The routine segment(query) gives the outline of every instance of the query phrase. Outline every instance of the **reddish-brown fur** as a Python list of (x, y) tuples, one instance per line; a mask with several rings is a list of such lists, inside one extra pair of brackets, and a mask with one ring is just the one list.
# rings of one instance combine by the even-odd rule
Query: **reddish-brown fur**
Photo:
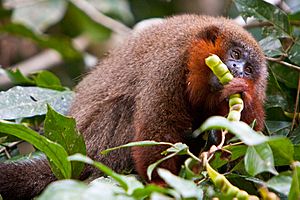
[[(226, 115), (228, 111), (228, 103), (226, 99), (230, 94), (241, 93), (245, 102), (245, 107), (242, 113), (242, 120), (250, 123), (256, 119), (257, 123), (256, 129), (260, 131), (263, 127), (264, 114), (263, 107), (267, 73), (264, 56), (260, 48), (250, 34), (228, 19), (191, 15), (184, 15), (170, 18), (161, 23), (132, 34), (128, 39), (117, 48), (90, 73), (79, 84), (76, 89), (76, 97), (70, 112), (72, 116), (76, 118), (78, 129), (84, 135), (89, 156), (107, 165), (117, 172), (121, 172), (133, 168), (141, 176), (147, 180), (146, 171), (148, 166), (162, 157), (160, 153), (165, 150), (166, 146), (144, 147), (138, 147), (116, 150), (106, 156), (99, 154), (102, 150), (124, 144), (132, 141), (151, 140), (170, 142), (174, 143), (179, 142), (187, 143), (196, 154), (202, 146), (198, 138), (191, 138), (191, 134), (204, 120), (213, 115)], [(7, 199), (23, 199), (31, 197), (39, 193), (33, 188), (42, 188), (54, 179), (46, 162), (39, 162), (28, 163), (26, 170), (28, 180), (18, 177), (23, 165), (14, 164), (14, 168), (10, 168), (10, 164), (0, 164), (0, 192)], [(214, 76), (204, 63), (204, 59), (211, 53), (219, 55), (224, 62), (228, 57), (228, 50), (237, 44), (247, 52), (249, 61), (254, 67), (254, 72), (252, 78), (235, 78), (227, 85), (216, 90), (216, 83), (212, 81)], [(178, 173), (183, 158), (179, 156), (163, 162), (160, 166), (168, 169), (174, 173)], [(35, 170), (35, 165), (39, 165), (50, 178), (40, 179), (40, 172)], [(101, 175), (100, 171), (87, 167), (83, 175), (85, 176), (90, 173)], [(154, 174), (153, 182), (161, 184), (158, 174)], [(33, 183), (27, 186), (28, 182)], [(18, 188), (19, 192), (13, 189)]]

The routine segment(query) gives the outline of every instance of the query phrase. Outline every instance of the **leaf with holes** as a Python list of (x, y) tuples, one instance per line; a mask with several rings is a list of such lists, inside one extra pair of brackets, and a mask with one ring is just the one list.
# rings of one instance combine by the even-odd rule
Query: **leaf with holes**
[(34, 87), (24, 87), (16, 86), (7, 91), (0, 92), (0, 119), (15, 119), (35, 116), (38, 115), (42, 115), (46, 114), (47, 110), (47, 103), (52, 107), (58, 112), (62, 114), (66, 114), (67, 113), (74, 95), (74, 92), (70, 91), (58, 91), (44, 88)]
[[(59, 144), (67, 151), (68, 155), (72, 155), (76, 153), (86, 154), (86, 149), (83, 137), (77, 130), (76, 127), (75, 119), (68, 117), (62, 115), (56, 112), (48, 105), (48, 111), (46, 115), (45, 123), (44, 124), (44, 128), (45, 136), (49, 139)], [(72, 162), (72, 178), (78, 178), (84, 167), (84, 164), (81, 162)]]

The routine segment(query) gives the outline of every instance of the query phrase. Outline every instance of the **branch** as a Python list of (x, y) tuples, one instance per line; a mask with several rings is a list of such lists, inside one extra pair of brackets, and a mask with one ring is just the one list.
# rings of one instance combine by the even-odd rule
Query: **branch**
[(85, 0), (70, 0), (74, 5), (80, 9), (93, 20), (98, 23), (102, 25), (116, 33), (122, 35), (126, 35), (130, 33), (131, 31), (132, 30), (123, 24), (109, 17), (108, 17), (97, 10), (95, 7)]
[(300, 66), (294, 65), (284, 61), (280, 60), (282, 59), (275, 58), (267, 57), (265, 58), (269, 61), (276, 62), (278, 63), (286, 66), (296, 70), (299, 71), (300, 71)]
[[(50, 67), (54, 66), (62, 62), (62, 59), (60, 54), (54, 50), (50, 49), (48, 49), (26, 60), (15, 65), (11, 66), (11, 69), (15, 69), (17, 68), (21, 70), (23, 74), (27, 75), (34, 71), (37, 71), (47, 69)], [(90, 42), (90, 41), (87, 37), (83, 36), (80, 36), (72, 40), (73, 45), (76, 49), (80, 51), (84, 51), (87, 47)], [(0, 86), (6, 86), (10, 84), (11, 82), (8, 77), (4, 74), (0, 74)]]

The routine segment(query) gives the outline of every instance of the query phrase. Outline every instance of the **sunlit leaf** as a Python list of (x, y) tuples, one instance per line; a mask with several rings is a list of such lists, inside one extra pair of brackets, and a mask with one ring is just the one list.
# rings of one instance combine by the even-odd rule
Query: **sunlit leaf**
[(268, 179), (267, 183), (266, 183), (268, 187), (273, 189), (274, 190), (287, 196), (290, 190), (292, 181), (292, 174), (289, 172), (283, 172), (285, 173), (280, 173), (279, 175), (272, 177), (269, 181)]
[(191, 198), (201, 200), (203, 197), (203, 191), (191, 180), (186, 180), (177, 176), (173, 175), (172, 173), (167, 170), (163, 169), (158, 169), (158, 173), (163, 180), (169, 185), (174, 188), (177, 192), (179, 192), (181, 196), (185, 199), (186, 198)]
[(119, 184), (128, 194), (132, 194), (136, 189), (144, 187), (142, 183), (138, 181), (135, 177), (126, 177), (128, 176), (118, 174), (103, 164), (99, 162), (94, 161), (88, 157), (84, 156), (80, 154), (74, 154), (76, 155), (69, 156), (69, 160), (72, 161), (77, 161), (92, 165), (100, 170), (107, 175), (110, 176), (119, 183)]
[(278, 56), (283, 54), (282, 47), (280, 40), (277, 37), (269, 36), (259, 41), (259, 43), (262, 48), (264, 52), (267, 56), (272, 57)]
[(66, 10), (67, 6), (67, 2), (64, 0), (49, 0), (37, 1), (30, 3), (23, 2), (25, 3), (20, 2), (17, 4), (10, 4), (11, 0), (5, 0), (4, 5), (9, 8), (14, 8), (12, 16), (12, 21), (17, 23), (21, 23), (25, 25), (33, 30), (37, 32), (42, 32), (51, 25), (59, 21), (63, 16)]
[(289, 36), (290, 32), (290, 25), (289, 23), (287, 14), (283, 12), (283, 11), (271, 4), (261, 0), (234, 0), (235, 4), (242, 15), (246, 17), (250, 17), (252, 16), (259, 20), (261, 20), (266, 21), (270, 23), (278, 30), (284, 35), (281, 36)]
[(95, 182), (89, 185), (85, 184), (85, 183), (74, 180), (62, 180), (50, 184), (45, 190), (38, 198), (38, 200), (76, 200), (98, 200), (102, 199), (109, 200), (119, 200), (124, 199), (129, 200), (133, 200), (133, 198), (127, 197), (124, 194), (124, 190), (116, 185), (100, 182)]
[(272, 151), (270, 147), (267, 143), (263, 143), (255, 146), (249, 146), (246, 153), (244, 160), (245, 164), (245, 168), (248, 173), (253, 176), (255, 176), (260, 173), (263, 172), (268, 172), (272, 173), (276, 175), (278, 174), (274, 167), (274, 162), (273, 155)]
[(239, 121), (240, 122), (230, 121), (223, 117), (217, 116), (213, 116), (206, 120), (197, 131), (194, 132), (194, 136), (196, 137), (202, 132), (209, 130), (219, 130), (226, 129), (231, 133), (235, 135), (246, 144), (249, 145), (255, 145), (260, 144), (268, 140), (268, 138), (255, 132), (250, 126), (243, 122)]
[(74, 92), (70, 91), (58, 91), (44, 88), (34, 87), (23, 87), (17, 86), (6, 91), (0, 92), (0, 119), (14, 119), (34, 116), (37, 115), (42, 115), (46, 114), (47, 110), (47, 104), (51, 105), (56, 111), (63, 114), (67, 113), (74, 95)]
[(20, 124), (16, 124), (4, 121), (0, 121), (0, 131), (3, 133), (15, 136), (32, 144), (38, 149), (45, 153), (46, 155), (53, 165), (51, 165), (52, 168), (56, 168), (56, 170), (53, 170), (54, 173), (57, 172), (55, 175), (59, 178), (70, 178), (71, 176), (71, 164), (67, 159), (68, 156), (67, 153), (62, 146), (52, 141), (51, 141), (45, 137), (40, 135), (36, 132)]
[[(56, 112), (48, 105), (48, 113), (47, 111), (44, 127), (45, 136), (51, 140), (59, 144), (67, 151), (68, 155), (72, 155), (76, 153), (80, 153), (84, 155), (86, 154), (86, 149), (83, 137), (77, 130), (76, 127), (75, 119), (68, 117), (62, 115)], [(72, 177), (75, 178), (79, 177), (79, 176), (82, 171), (84, 167), (84, 163), (80, 162), (72, 162)]]
[(290, 200), (296, 199), (300, 199), (300, 164), (299, 162), (295, 162), (294, 165), (292, 181), (291, 187), (290, 191), (288, 195), (288, 199), (292, 199)]
[(292, 143), (288, 138), (284, 137), (280, 137), (276, 138), (273, 138), (268, 141), (268, 143), (272, 150), (275, 164), (276, 166), (289, 165), (293, 162), (294, 150), (293, 144)]

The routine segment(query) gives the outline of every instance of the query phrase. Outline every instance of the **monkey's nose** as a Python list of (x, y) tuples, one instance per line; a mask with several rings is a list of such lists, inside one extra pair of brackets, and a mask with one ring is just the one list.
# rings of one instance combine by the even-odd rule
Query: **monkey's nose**
[(245, 64), (244, 62), (234, 61), (228, 61), (226, 64), (229, 70), (232, 74), (234, 77), (238, 77), (240, 78), (244, 76), (244, 64)]

